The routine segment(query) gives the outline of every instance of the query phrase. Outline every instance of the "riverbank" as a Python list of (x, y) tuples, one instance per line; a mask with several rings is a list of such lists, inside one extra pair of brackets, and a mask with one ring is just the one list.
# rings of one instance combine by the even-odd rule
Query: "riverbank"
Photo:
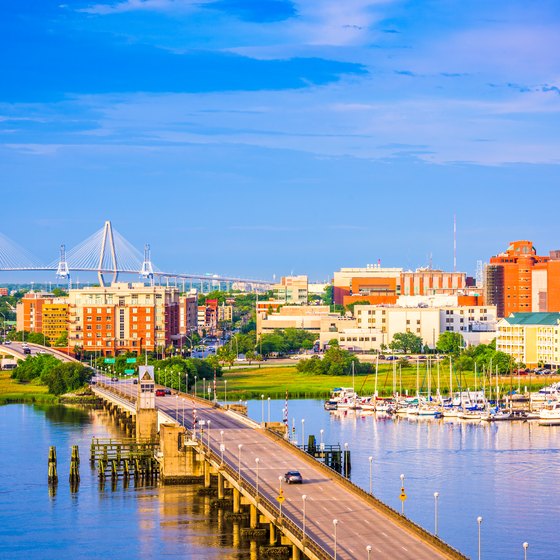
[(11, 378), (10, 372), (0, 372), (0, 404), (17, 403), (57, 403), (58, 399), (55, 395), (48, 394), (48, 388), (44, 385), (38, 384), (37, 382), (21, 383)]
[[(360, 395), (372, 395), (375, 389), (375, 374), (355, 374), (354, 383), (350, 374), (337, 376), (319, 375), (298, 372), (296, 366), (268, 365), (258, 369), (250, 368), (225, 371), (218, 385), (223, 386), (223, 380), (227, 381), (228, 400), (259, 398), (263, 393), (266, 397), (283, 398), (287, 390), (291, 398), (327, 398), (334, 387), (354, 387)], [(393, 367), (389, 365), (379, 365), (377, 389), (380, 396), (392, 396), (394, 384), (399, 393), (415, 394), (417, 381), (422, 392), (427, 391), (429, 377), (432, 393), (436, 392), (438, 385), (437, 366), (432, 369), (428, 376), (425, 364), (417, 371), (415, 367), (396, 369), (396, 379), (393, 381)], [(560, 380), (558, 376), (512, 376), (500, 376), (498, 383), (501, 393), (518, 390), (538, 391), (542, 387)], [(479, 374), (475, 382), (474, 372), (465, 372), (460, 375), (452, 374), (452, 390), (457, 391), (460, 385), (465, 390), (482, 389), (482, 380)], [(439, 387), (442, 394), (448, 394), (450, 386), (449, 369), (441, 367), (439, 374)], [(492, 386), (496, 385), (497, 380), (493, 379)], [(219, 386), (218, 393), (224, 390)]]

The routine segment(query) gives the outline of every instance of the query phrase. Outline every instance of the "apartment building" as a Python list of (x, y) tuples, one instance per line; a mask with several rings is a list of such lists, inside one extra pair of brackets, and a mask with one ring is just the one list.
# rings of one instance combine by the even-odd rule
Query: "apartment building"
[(282, 277), (280, 283), (273, 285), (274, 298), (278, 301), (288, 304), (294, 305), (306, 304), (308, 301), (308, 277), (304, 275), (300, 275), (298, 276), (292, 276)]
[(198, 298), (196, 294), (191, 294), (187, 295), (179, 296), (179, 333), (182, 335), (186, 335), (198, 329)]
[(497, 329), (496, 347), (498, 351), (504, 352), (513, 357), (515, 361), (524, 363), (529, 367), (536, 367), (542, 365), (556, 367), (560, 366), (560, 312), (534, 312), (532, 313), (514, 313), (498, 322)]
[(68, 328), (68, 302), (66, 298), (56, 298), (52, 294), (45, 292), (27, 292), (16, 307), (16, 327), (18, 331), (22, 331), (45, 334), (45, 338), (52, 345)]
[(146, 350), (151, 351), (169, 346), (179, 337), (179, 293), (177, 288), (136, 283), (114, 283), (110, 286), (69, 290), (69, 344), (83, 347), (84, 351), (98, 351), (106, 355), (114, 355), (129, 351), (138, 354)]

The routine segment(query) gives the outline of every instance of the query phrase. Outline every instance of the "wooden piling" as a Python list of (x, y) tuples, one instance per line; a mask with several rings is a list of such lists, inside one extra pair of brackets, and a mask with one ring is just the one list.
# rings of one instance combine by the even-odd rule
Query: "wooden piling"
[(79, 448), (77, 445), (73, 445), (71, 455), (70, 468), (69, 481), (71, 485), (76, 485), (80, 482), (79, 466), (80, 462), (79, 453)]
[(49, 448), (48, 469), (48, 484), (57, 484), (58, 480), (57, 467), (56, 446), (52, 446)]

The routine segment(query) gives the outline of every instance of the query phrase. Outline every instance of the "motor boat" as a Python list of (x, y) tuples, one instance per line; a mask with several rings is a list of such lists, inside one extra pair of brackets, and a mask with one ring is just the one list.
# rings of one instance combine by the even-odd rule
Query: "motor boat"
[(540, 411), (538, 423), (543, 426), (549, 426), (560, 425), (560, 401), (554, 400), (556, 401), (549, 401)]

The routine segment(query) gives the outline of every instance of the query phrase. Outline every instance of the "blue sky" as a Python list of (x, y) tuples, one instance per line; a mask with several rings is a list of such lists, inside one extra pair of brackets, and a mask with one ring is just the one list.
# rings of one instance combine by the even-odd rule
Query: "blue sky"
[(560, 59), (556, 53), (560, 29), (560, 7), (557, 1), (485, 0), (345, 0), (100, 0), (96, 1), (0, 0), (0, 176), (5, 207), (0, 231), (48, 262), (55, 258), (61, 241), (72, 247), (101, 227), (105, 219), (139, 248), (150, 241), (155, 262), (161, 269), (186, 272), (209, 272), (265, 278), (300, 272), (322, 280), (341, 266), (358, 266), (381, 259), (382, 265), (412, 268), (427, 265), (430, 253), (435, 267), (451, 268), (453, 213), (458, 217), (458, 268), (473, 274), (478, 259), (486, 260), (514, 239), (532, 239), (541, 254), (560, 247), (555, 209), (560, 202)]

